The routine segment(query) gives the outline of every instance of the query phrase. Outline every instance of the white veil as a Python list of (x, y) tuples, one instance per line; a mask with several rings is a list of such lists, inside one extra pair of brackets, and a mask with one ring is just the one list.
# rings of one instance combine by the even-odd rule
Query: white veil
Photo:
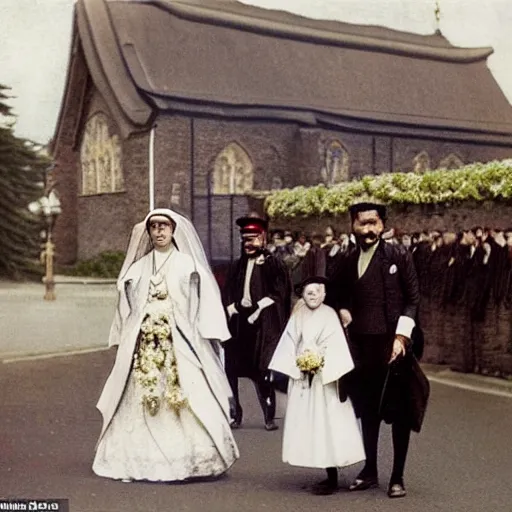
[[(142, 222), (138, 223), (133, 227), (125, 258), (117, 282), (117, 287), (119, 294), (118, 306), (109, 339), (109, 345), (116, 345), (120, 343), (121, 318), (126, 317), (127, 305), (126, 300), (122, 300), (124, 289), (124, 280), (130, 267), (152, 250), (151, 239), (147, 229), (147, 222), (152, 216), (161, 215), (170, 218), (175, 224), (173, 236), (173, 242), (179, 252), (189, 255), (193, 260), (195, 269), (190, 280), (191, 292), (189, 296), (189, 320), (193, 326), (198, 319), (200, 304), (200, 291), (203, 290), (214, 294), (215, 298), (221, 303), (221, 293), (216, 279), (211, 269), (199, 237), (193, 225), (186, 217), (166, 208), (159, 208), (151, 211)], [(220, 339), (229, 339), (229, 332), (226, 325), (224, 337)]]
[(148, 219), (155, 215), (163, 215), (173, 220), (176, 225), (173, 235), (173, 241), (180, 252), (190, 255), (193, 259), (195, 266), (203, 269), (215, 283), (215, 288), (218, 292), (218, 286), (208, 261), (201, 241), (192, 223), (184, 216), (170, 209), (164, 208), (158, 208), (151, 211), (142, 222), (137, 223), (132, 230), (125, 258), (118, 279), (118, 286), (119, 286), (131, 265), (148, 253), (152, 249), (151, 240), (146, 227)]

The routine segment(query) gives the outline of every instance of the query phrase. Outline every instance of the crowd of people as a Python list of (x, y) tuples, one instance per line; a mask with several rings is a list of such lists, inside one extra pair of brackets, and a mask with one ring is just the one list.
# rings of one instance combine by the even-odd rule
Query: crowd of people
[(225, 473), (240, 456), (232, 431), (243, 427), (243, 410), (238, 390), (239, 377), (252, 379), (261, 406), (264, 429), (271, 432), (280, 428), (275, 421), (277, 389), (288, 393), (283, 435), (282, 461), (292, 465), (326, 469), (327, 479), (312, 486), (313, 494), (332, 494), (338, 489), (338, 469), (364, 460), (364, 467), (348, 489), (359, 492), (378, 486), (377, 448), (381, 421), (392, 424), (393, 464), (388, 487), (389, 498), (405, 497), (404, 472), (411, 431), (420, 432), (430, 387), (416, 359), (421, 355), (422, 338), (418, 314), (420, 294), (413, 250), (397, 245), (384, 232), (386, 213), (384, 205), (361, 203), (351, 206), (352, 234), (336, 237), (331, 227), (324, 238), (313, 235), (310, 243), (303, 234), (294, 239), (289, 232), (276, 232), (268, 245), (268, 221), (252, 214), (237, 220), (241, 239), (241, 257), (232, 263), (221, 287), (210, 267), (197, 232), (188, 219), (169, 209), (155, 209), (133, 228), (125, 260), (117, 282), (119, 299), (108, 343), (118, 348), (115, 361), (97, 405), (104, 419), (92, 468), (97, 475), (128, 482), (143, 480), (157, 482), (192, 481)]
[[(381, 237), (387, 243), (403, 247), (412, 254), (419, 280), (421, 303), (419, 317), (429, 340), (428, 352), (429, 362), (450, 364), (456, 370), (489, 373), (498, 376), (511, 374), (512, 370), (505, 369), (485, 356), (485, 343), (500, 345), (505, 353), (512, 353), (512, 228), (486, 227), (477, 226), (460, 231), (450, 230), (443, 231), (435, 229), (412, 233), (405, 233), (393, 228), (388, 228)], [(348, 253), (356, 249), (354, 235), (344, 232), (336, 233), (332, 226), (327, 226), (323, 234), (313, 233), (309, 235), (290, 231), (276, 230), (270, 234), (269, 250), (282, 259), (291, 271), (293, 281), (298, 282), (308, 275), (325, 272), (326, 277), (334, 276)]]

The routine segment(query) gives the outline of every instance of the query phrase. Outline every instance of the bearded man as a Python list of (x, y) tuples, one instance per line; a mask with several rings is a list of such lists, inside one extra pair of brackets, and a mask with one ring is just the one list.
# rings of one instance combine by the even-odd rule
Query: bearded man
[[(386, 218), (386, 210), (383, 205), (371, 203), (359, 203), (351, 206), (350, 211), (353, 232), (357, 242), (357, 248), (348, 254), (331, 283), (328, 302), (339, 311), (342, 322), (349, 332), (349, 345), (356, 368), (348, 385), (357, 414), (361, 419), (366, 464), (349, 489), (353, 491), (369, 489), (378, 485), (377, 452), (380, 424), (383, 419), (392, 423), (394, 462), (388, 489), (388, 496), (394, 498), (406, 496), (403, 476), (411, 429), (418, 430), (418, 424), (412, 421), (408, 389), (400, 385), (400, 396), (391, 397), (392, 404), (387, 403), (387, 410), (393, 410), (393, 418), (384, 417), (382, 410), (382, 400), (390, 369), (401, 359), (409, 361), (408, 348), (415, 322), (419, 300), (418, 280), (410, 252), (401, 246), (387, 243), (381, 239)], [(410, 375), (412, 364), (407, 363), (406, 374)]]
[(268, 368), (271, 359), (290, 314), (291, 300), (291, 284), (288, 269), (278, 256), (272, 255), (266, 249), (267, 221), (258, 217), (247, 216), (237, 219), (236, 223), (240, 229), (242, 248), (242, 256), (231, 264), (223, 292), (223, 302), (226, 309), (232, 339), (225, 344), (225, 368), (233, 393), (235, 405), (232, 412), (231, 428), (239, 428), (242, 422), (243, 412), (239, 398), (238, 377), (249, 377), (254, 382), (264, 418), (265, 429), (269, 431), (278, 429), (274, 421), (276, 408), (275, 395), (275, 386)]

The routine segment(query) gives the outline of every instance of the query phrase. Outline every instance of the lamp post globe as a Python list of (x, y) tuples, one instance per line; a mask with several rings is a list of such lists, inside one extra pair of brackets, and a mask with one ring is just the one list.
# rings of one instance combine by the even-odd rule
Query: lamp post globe
[(42, 280), (45, 284), (45, 291), (44, 300), (56, 300), (55, 289), (55, 285), (53, 269), (53, 263), (55, 250), (55, 246), (52, 240), (53, 228), (57, 218), (61, 211), (61, 204), (57, 194), (53, 187), (48, 193), (36, 201), (32, 202), (28, 206), (29, 211), (35, 215), (39, 215), (45, 220), (46, 226), (46, 241), (41, 256), (41, 263), (45, 263), (45, 275)]

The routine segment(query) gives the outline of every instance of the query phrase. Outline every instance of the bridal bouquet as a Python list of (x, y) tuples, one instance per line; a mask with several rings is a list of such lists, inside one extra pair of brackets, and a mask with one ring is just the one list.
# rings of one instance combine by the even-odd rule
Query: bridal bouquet
[(177, 363), (172, 342), (172, 334), (168, 316), (164, 314), (154, 315), (147, 314), (141, 325), (138, 347), (133, 358), (133, 370), (135, 380), (143, 390), (142, 403), (152, 417), (156, 415), (160, 409), (162, 401), (166, 402), (168, 407), (178, 413), (184, 407), (188, 404), (187, 400), (183, 395), (180, 387)]
[(324, 357), (310, 350), (306, 350), (298, 356), (296, 360), (296, 364), (303, 374), (309, 378), (309, 384), (311, 385), (312, 380), (314, 376), (324, 365)]

